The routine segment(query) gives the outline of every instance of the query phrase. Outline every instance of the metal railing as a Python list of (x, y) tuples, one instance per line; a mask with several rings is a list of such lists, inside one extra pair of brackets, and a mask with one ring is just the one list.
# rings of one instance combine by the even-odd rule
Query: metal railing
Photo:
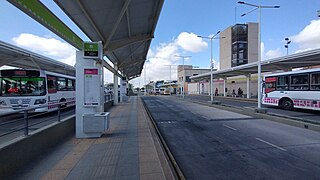
[[(0, 138), (19, 132), (20, 132), (24, 131), (22, 135), (27, 136), (30, 134), (30, 130), (31, 128), (41, 124), (46, 124), (40, 127), (43, 127), (50, 124), (51, 124), (55, 122), (60, 122), (62, 118), (62, 116), (70, 115), (70, 116), (75, 114), (75, 112), (73, 111), (65, 112), (61, 111), (67, 108), (70, 108), (70, 104), (68, 107), (64, 105), (74, 103), (74, 101), (66, 101), (53, 105), (58, 107), (58, 109), (53, 111), (44, 112), (40, 113), (32, 114), (31, 113), (35, 112), (36, 109), (50, 107), (48, 106), (53, 106), (52, 104), (48, 105), (39, 106), (39, 107), (20, 109), (22, 110), (16, 110), (12, 112), (9, 112), (1, 114), (0, 115), (1, 118), (6, 118), (4, 117), (10, 118), (10, 116), (12, 116), (16, 114), (20, 114), (21, 116), (17, 118), (12, 118), (12, 120), (4, 121), (5, 122), (0, 122)], [(112, 101), (113, 99), (113, 95), (114, 94), (108, 93), (104, 95), (105, 102)], [(51, 113), (55, 113), (56, 111), (56, 115), (54, 115), (47, 117), (40, 117)], [(7, 126), (11, 126), (13, 125), (17, 127), (4, 127)], [(51, 121), (51, 123), (45, 123), (48, 122)], [(21, 133), (18, 135), (21, 136)], [(33, 122), (30, 121), (33, 120)]]
[[(60, 122), (63, 114), (62, 115), (61, 110), (71, 107), (69, 106), (64, 106), (69, 103), (74, 103), (74, 101), (65, 101), (54, 105), (58, 106), (58, 110), (34, 114), (30, 114), (31, 112), (33, 113), (36, 109), (48, 107), (53, 105), (45, 105), (37, 107), (31, 108), (27, 108), (19, 110), (12, 112), (2, 114), (1, 117), (7, 117), (14, 114), (23, 114), (23, 118), (19, 117), (18, 119), (10, 120), (3, 122), (0, 123), (0, 128), (5, 129), (7, 128), (3, 128), (4, 126), (12, 124), (14, 124), (19, 127), (17, 128), (13, 128), (7, 127), (11, 130), (5, 131), (7, 130), (2, 130), (6, 132), (0, 133), (0, 137), (6, 136), (15, 133), (15, 132), (24, 131), (23, 135), (28, 136), (29, 134), (30, 127), (32, 127), (48, 121), (59, 122)], [(42, 116), (46, 114), (55, 112), (56, 111), (57, 111), (57, 115), (46, 118), (43, 120), (41, 120), (31, 123), (30, 120)], [(75, 113), (71, 111), (71, 113), (67, 111), (65, 115), (69, 114), (71, 115)], [(58, 119), (56, 120), (53, 119)]]

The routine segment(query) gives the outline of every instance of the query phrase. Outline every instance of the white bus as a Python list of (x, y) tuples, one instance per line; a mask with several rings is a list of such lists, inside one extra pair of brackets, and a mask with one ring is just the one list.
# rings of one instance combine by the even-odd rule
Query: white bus
[(58, 108), (58, 103), (67, 101), (68, 103), (61, 105), (63, 107), (75, 105), (75, 77), (65, 75), (41, 70), (10, 69), (11, 70), (0, 70), (0, 108), (8, 108), (16, 110), (27, 108), (32, 108), (47, 105), (49, 106), (40, 108), (34, 110), (34, 112), (41, 112), (57, 110)]
[(320, 68), (312, 69), (293, 71), (273, 74), (269, 74), (264, 76), (265, 85), (263, 89), (263, 98), (262, 103), (266, 105), (279, 106), (287, 110), (293, 110), (294, 108), (298, 108), (316, 110), (320, 110)]

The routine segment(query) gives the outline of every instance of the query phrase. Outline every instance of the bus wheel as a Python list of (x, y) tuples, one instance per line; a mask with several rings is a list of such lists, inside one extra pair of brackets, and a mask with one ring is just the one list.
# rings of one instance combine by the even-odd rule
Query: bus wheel
[(286, 98), (284, 99), (283, 100), (281, 105), (283, 109), (288, 110), (293, 110), (294, 109), (293, 102), (291, 99)]
[[(67, 103), (63, 103), (65, 104), (61, 104), (60, 107), (63, 108), (67, 107)], [(62, 99), (61, 98), (60, 103), (67, 101), (65, 99)]]

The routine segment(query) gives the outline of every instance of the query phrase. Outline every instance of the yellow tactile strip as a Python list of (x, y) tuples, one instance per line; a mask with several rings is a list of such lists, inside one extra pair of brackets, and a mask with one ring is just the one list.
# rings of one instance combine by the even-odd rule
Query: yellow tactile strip
[(72, 169), (78, 162), (81, 158), (87, 151), (94, 142), (96, 140), (90, 139), (82, 139), (78, 141), (79, 143), (75, 146), (73, 150), (71, 151), (60, 161), (46, 174), (40, 179), (45, 180), (49, 179), (52, 180), (59, 179), (63, 179), (69, 174)]
[[(40, 179), (45, 180), (53, 180), (57, 179), (58, 180), (65, 179), (71, 171), (87, 151), (91, 146), (93, 144), (100, 144), (110, 142), (115, 142), (122, 141), (118, 139), (120, 138), (114, 138), (102, 137), (104, 138), (92, 139), (73, 139), (70, 143), (76, 146), (61, 160), (47, 173)], [(111, 118), (117, 115), (121, 110), (121, 108), (115, 108), (112, 114), (111, 113)], [(108, 134), (112, 134), (112, 133), (117, 127), (118, 126), (109, 127)], [(113, 151), (109, 152), (107, 153), (113, 153), (111, 152)]]

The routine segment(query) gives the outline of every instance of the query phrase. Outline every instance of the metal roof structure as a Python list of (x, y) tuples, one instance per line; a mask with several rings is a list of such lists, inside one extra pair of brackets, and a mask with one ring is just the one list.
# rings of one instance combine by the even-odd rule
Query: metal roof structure
[[(272, 59), (265, 60), (261, 61), (261, 72), (272, 72), (278, 70), (285, 70), (304, 67), (320, 65), (320, 49), (314, 49), (316, 50), (304, 51), (306, 52), (297, 53)], [(216, 78), (222, 78), (236, 76), (241, 75), (256, 74), (258, 71), (258, 62), (254, 62), (254, 63), (247, 64), (227, 69), (223, 70), (215, 71), (213, 73), (213, 77)], [(210, 79), (210, 72), (206, 73), (195, 76), (190, 77), (191, 79), (196, 80)]]
[(151, 41), (154, 36), (155, 29), (164, 1), (165, 0), (94, 0), (78, 0), (74, 1), (58, 0), (54, 0), (56, 3), (90, 39), (92, 41), (102, 41), (104, 48), (104, 52), (113, 64), (117, 64), (119, 71), (129, 79), (131, 79), (140, 76), (150, 45)]
[(5, 65), (25, 69), (40, 69), (53, 72), (64, 74), (68, 75), (75, 76), (75, 67), (66, 64), (46, 57), (35, 53), (1, 41), (0, 42), (0, 67)]

